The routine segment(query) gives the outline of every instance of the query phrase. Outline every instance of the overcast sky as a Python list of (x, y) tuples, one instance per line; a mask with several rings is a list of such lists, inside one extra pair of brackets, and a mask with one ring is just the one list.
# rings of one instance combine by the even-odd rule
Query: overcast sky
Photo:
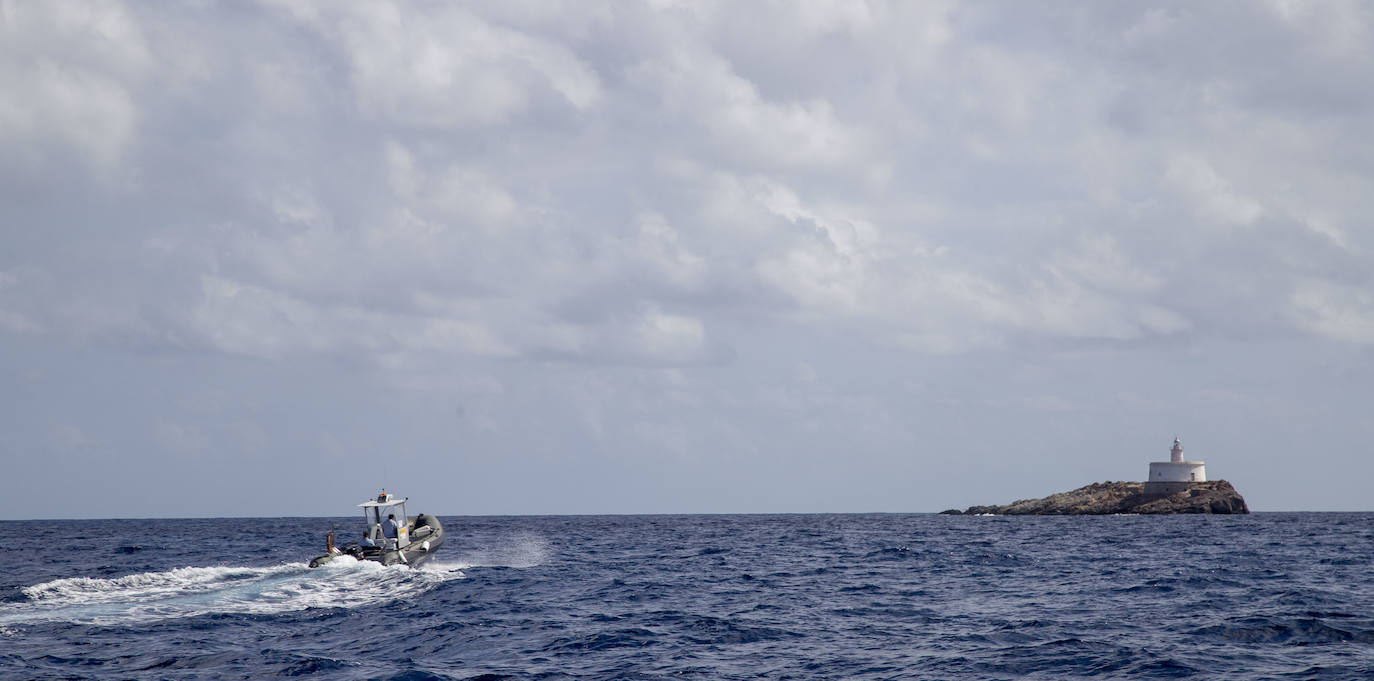
[(107, 3), (0, 1), (0, 506), (6, 518), (73, 517), (346, 515), (381, 486), (412, 499), (411, 513), (490, 514), (930, 511), (1035, 497), (1101, 480), (1141, 480), (1177, 434), (1212, 477), (1233, 481), (1255, 510), (1368, 510), (1374, 457), (1374, 6), (1364, 2), (1100, 3), (725, 1)]

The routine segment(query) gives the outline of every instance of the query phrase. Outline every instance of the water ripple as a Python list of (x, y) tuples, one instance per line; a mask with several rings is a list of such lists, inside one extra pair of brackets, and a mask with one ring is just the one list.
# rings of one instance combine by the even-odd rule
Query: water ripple
[[(918, 515), (444, 518), (451, 539), (436, 563), (418, 571), (338, 560), (322, 571), (305, 569), (313, 538), (347, 519), (280, 519), (272, 523), (299, 527), (302, 546), (264, 546), (248, 530), (260, 520), (92, 521), (68, 547), (42, 547), (17, 554), (0, 579), (0, 678), (313, 678), (421, 680), (520, 679), (1064, 679), (1374, 679), (1374, 591), (1370, 582), (1374, 514), (1258, 514), (1244, 517), (983, 518)], [(36, 526), (0, 522), (0, 541), (17, 546)]]

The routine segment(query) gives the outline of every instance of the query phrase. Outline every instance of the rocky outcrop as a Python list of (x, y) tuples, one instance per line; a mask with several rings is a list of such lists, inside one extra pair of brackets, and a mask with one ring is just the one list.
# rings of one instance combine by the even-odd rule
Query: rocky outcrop
[(1132, 514), (1247, 514), (1249, 510), (1242, 496), (1225, 480), (1190, 483), (1188, 489), (1173, 494), (1163, 495), (1144, 493), (1144, 484), (1140, 482), (1112, 482), (1094, 483), (1072, 491), (1055, 494), (1044, 498), (1020, 500), (1002, 506), (973, 506), (962, 512), (952, 509), (941, 513), (954, 515), (967, 514), (1022, 515), (1102, 515), (1127, 513)]

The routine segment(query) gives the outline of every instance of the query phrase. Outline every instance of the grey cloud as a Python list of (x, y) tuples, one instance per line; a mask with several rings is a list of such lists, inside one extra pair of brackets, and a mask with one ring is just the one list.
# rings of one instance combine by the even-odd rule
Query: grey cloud
[[(1247, 413), (1297, 414), (1294, 429), (1334, 446), (1361, 434), (1298, 407), (1299, 400), (1342, 414), (1368, 396), (1339, 376), (1365, 376), (1374, 323), (1369, 144), (1370, 9), (1358, 2), (1012, 6), (999, 3), (610, 3), (157, 5), (0, 3), (0, 337), (6, 378), (29, 394), (0, 425), (6, 461), (43, 449), (89, 462), (95, 450), (148, 451), (138, 471), (175, 452), (194, 453), (202, 471), (231, 469), (236, 457), (281, 455), (294, 472), (325, 459), (349, 471), (338, 484), (363, 484), (367, 449), (396, 445), (452, 476), (508, 476), (545, 465), (607, 498), (632, 487), (637, 510), (791, 510), (961, 505), (923, 475), (969, 472), (956, 451), (1001, 470), (1023, 470), (1009, 451), (1024, 438), (1071, 437), (1077, 419), (1088, 442), (1148, 435), (1127, 413), (1171, 433), (1170, 421), (1205, 430), (1211, 409), (1226, 436), (1253, 446)], [(617, 510), (538, 479), (520, 494), (530, 511)], [(115, 420), (64, 365), (128, 389)], [(916, 493), (844, 491), (821, 508), (831, 478), (862, 485), (907, 476)], [(1272, 388), (1250, 376), (1297, 383), (1291, 402), (1254, 396)], [(1191, 373), (1197, 389), (1167, 397), (1160, 374)], [(467, 489), (476, 512), (505, 502), (481, 489)], [(655, 503), (655, 481), (669, 474), (684, 481)], [(1281, 483), (1253, 472), (1259, 487), (1277, 494)], [(748, 490), (779, 488), (774, 500)]]

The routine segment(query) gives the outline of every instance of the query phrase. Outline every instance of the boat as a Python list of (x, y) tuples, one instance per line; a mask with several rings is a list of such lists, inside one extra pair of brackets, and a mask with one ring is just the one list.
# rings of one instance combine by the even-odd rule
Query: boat
[(389, 565), (401, 564), (416, 568), (431, 558), (444, 543), (444, 529), (436, 517), (422, 513), (410, 518), (405, 513), (406, 498), (397, 498), (383, 490), (378, 496), (359, 505), (363, 510), (366, 528), (359, 540), (339, 546), (334, 542), (334, 529), (326, 534), (326, 553), (309, 560), (309, 567), (314, 568), (326, 564), (335, 558), (347, 555), (361, 561), (371, 561)]

